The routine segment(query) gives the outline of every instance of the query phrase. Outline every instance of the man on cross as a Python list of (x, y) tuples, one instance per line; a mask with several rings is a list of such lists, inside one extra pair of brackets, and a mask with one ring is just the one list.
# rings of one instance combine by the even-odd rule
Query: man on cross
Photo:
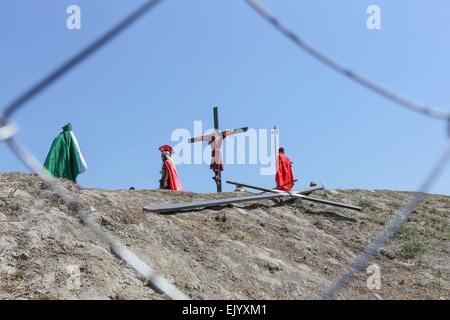
[(211, 158), (210, 169), (215, 173), (213, 178), (217, 183), (221, 181), (221, 173), (224, 169), (222, 156), (221, 149), (223, 141), (230, 133), (229, 131), (225, 131), (221, 132), (214, 132), (210, 138), (209, 143), (211, 147)]

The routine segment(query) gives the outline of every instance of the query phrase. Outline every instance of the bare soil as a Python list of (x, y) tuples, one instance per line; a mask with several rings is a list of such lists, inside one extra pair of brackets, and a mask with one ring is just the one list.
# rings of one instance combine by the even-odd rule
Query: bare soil
[[(194, 299), (319, 299), (323, 291), (363, 249), (385, 225), (396, 210), (403, 206), (410, 193), (381, 190), (329, 190), (316, 192), (315, 196), (363, 206), (363, 213), (296, 200), (275, 201), (267, 200), (256, 203), (242, 203), (219, 208), (192, 211), (168, 215), (143, 212), (143, 206), (206, 199), (226, 198), (237, 194), (203, 194), (157, 190), (105, 190), (80, 188), (68, 181), (61, 181), (75, 198), (82, 203), (107, 232), (125, 244), (157, 272)], [(143, 283), (134, 271), (110, 252), (108, 247), (75, 218), (61, 200), (34, 175), (18, 173), (0, 174), (0, 299), (167, 299)], [(372, 262), (381, 268), (381, 289), (367, 289), (367, 280), (370, 274), (362, 273), (340, 294), (339, 299), (450, 299), (450, 228), (449, 224), (450, 196), (427, 195), (423, 203), (396, 235)], [(73, 269), (80, 273), (74, 278)]]

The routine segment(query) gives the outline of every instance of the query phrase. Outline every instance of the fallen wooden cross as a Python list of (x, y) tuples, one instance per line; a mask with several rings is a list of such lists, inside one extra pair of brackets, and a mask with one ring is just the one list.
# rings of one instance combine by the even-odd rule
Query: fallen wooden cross
[[(256, 195), (246, 196), (213, 200), (196, 201), (188, 203), (179, 203), (167, 205), (155, 206), (148, 206), (144, 207), (144, 211), (163, 213), (167, 213), (180, 211), (220, 206), (235, 203), (260, 201), (260, 200), (280, 198), (286, 196), (286, 194), (272, 192)], [(298, 191), (294, 191), (292, 193), (305, 195), (317, 190), (323, 189), (323, 187), (312, 187), (304, 190)]]
[[(304, 200), (340, 207), (349, 209), (354, 210), (361, 211), (362, 207), (331, 201), (319, 198), (311, 197), (305, 195), (300, 192), (292, 191), (285, 191), (274, 189), (270, 189), (257, 186), (250, 185), (238, 182), (225, 181), (230, 184), (237, 185), (258, 190), (277, 194), (289, 197), (295, 197), (300, 198)], [(323, 187), (313, 187), (309, 189), (319, 190), (317, 189), (323, 189)]]

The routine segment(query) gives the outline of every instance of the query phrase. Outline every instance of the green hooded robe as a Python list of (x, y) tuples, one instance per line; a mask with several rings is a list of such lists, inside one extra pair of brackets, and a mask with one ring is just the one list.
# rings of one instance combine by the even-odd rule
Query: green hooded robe
[(78, 143), (72, 132), (72, 125), (69, 123), (63, 127), (63, 131), (55, 138), (45, 161), (44, 166), (54, 177), (60, 177), (68, 179), (76, 183), (77, 175), (86, 170), (80, 160), (80, 154), (82, 156), (80, 152)]

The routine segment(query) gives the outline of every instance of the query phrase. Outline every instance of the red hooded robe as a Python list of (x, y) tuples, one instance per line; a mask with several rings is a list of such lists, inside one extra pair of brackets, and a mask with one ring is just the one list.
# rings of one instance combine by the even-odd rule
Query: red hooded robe
[(294, 185), (291, 161), (289, 159), (283, 152), (279, 152), (279, 158), (277, 171), (276, 176), (276, 181), (277, 189), (279, 190), (288, 191), (292, 189)]
[[(179, 180), (176, 168), (172, 160), (170, 159), (165, 159), (164, 162), (169, 178), (169, 182), (170, 190), (181, 191), (182, 191), (182, 188), (180, 180)], [(167, 145), (164, 145), (159, 148), (160, 151), (167, 151), (171, 153), (169, 154), (173, 154), (173, 150), (171, 146)]]

